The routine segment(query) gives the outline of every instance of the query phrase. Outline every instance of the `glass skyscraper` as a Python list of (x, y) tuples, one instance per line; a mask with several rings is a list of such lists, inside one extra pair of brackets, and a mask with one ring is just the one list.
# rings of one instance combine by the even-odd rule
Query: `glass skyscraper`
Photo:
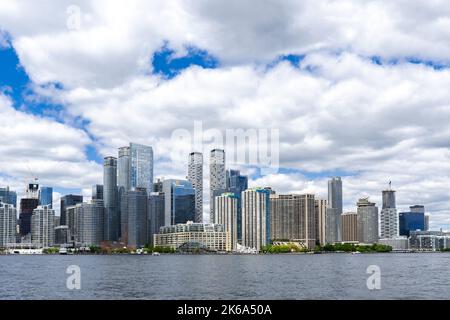
[(195, 190), (195, 206), (196, 214), (194, 222), (201, 223), (203, 220), (203, 154), (199, 152), (193, 152), (189, 154), (188, 173), (188, 179), (192, 184)]
[(11, 191), (8, 186), (5, 188), (0, 188), (0, 202), (7, 204), (10, 204), (17, 208), (17, 195), (15, 191)]
[(329, 223), (326, 227), (327, 233), (327, 242), (330, 243), (341, 241), (341, 217), (343, 204), (342, 191), (342, 182), (341, 177), (332, 177), (328, 182), (328, 207), (326, 215), (326, 224)]
[(130, 143), (130, 189), (135, 188), (145, 188), (147, 192), (151, 192), (153, 185), (153, 151), (152, 147), (134, 143)]
[(49, 206), (52, 210), (53, 196), (53, 188), (51, 187), (40, 187), (39, 192), (39, 205), (44, 206)]
[(210, 156), (210, 223), (214, 223), (214, 191), (224, 189), (226, 189), (226, 184), (225, 161), (225, 151), (221, 149), (212, 149)]
[(419, 205), (415, 205), (410, 207), (410, 212), (403, 212), (399, 213), (399, 232), (401, 236), (410, 236), (410, 231), (425, 231), (425, 211), (424, 206)]
[(113, 157), (105, 157), (104, 160), (103, 189), (104, 213), (105, 216), (104, 221), (104, 234), (105, 240), (110, 241), (118, 241), (120, 234), (120, 214), (118, 206), (117, 174), (117, 158)]
[(165, 226), (174, 225), (180, 223), (185, 223), (188, 221), (194, 221), (195, 217), (195, 190), (190, 182), (185, 180), (168, 179), (163, 181), (163, 190), (165, 197)]
[(66, 207), (70, 207), (83, 202), (83, 196), (81, 195), (76, 195), (71, 194), (61, 197), (60, 206), (60, 225), (67, 225), (67, 220)]

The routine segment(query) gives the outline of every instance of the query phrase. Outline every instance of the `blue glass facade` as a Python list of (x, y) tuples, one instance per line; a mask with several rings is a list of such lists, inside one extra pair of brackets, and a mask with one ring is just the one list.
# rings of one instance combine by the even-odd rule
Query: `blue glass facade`
[(424, 231), (425, 229), (425, 216), (423, 212), (403, 212), (399, 213), (399, 231), (400, 235), (409, 237), (411, 231), (418, 231), (416, 230)]
[(17, 207), (17, 195), (15, 191), (13, 191), (9, 190), (9, 187), (5, 187), (7, 188), (0, 188), (0, 202), (1, 202), (13, 205), (16, 209)]
[(53, 188), (51, 187), (41, 187), (39, 191), (39, 205), (47, 205), (51, 207), (49, 208), (52, 208), (53, 198)]
[(133, 143), (130, 143), (130, 188), (145, 188), (147, 192), (151, 192), (153, 185), (153, 151), (152, 147)]
[(173, 225), (180, 223), (185, 223), (189, 221), (194, 221), (195, 217), (195, 190), (190, 182), (183, 181), (178, 184), (172, 184), (172, 193), (171, 197), (172, 205), (172, 216), (171, 220)]

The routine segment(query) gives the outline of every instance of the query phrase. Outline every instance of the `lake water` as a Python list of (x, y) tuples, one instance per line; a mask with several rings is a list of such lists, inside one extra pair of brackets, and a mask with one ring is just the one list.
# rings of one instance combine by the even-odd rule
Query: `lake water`
[[(18, 255), (0, 256), (0, 299), (450, 299), (450, 253), (424, 253), (420, 254), (359, 254), (279, 255), (165, 255), (158, 256), (136, 255), (83, 256), (79, 255), (65, 256), (38, 255), (32, 256)], [(69, 276), (65, 271), (69, 265), (79, 265), (81, 272), (81, 290), (69, 290), (66, 285), (66, 281)], [(379, 266), (381, 271), (381, 290), (369, 290), (366, 283), (368, 276), (366, 270), (369, 265)]]

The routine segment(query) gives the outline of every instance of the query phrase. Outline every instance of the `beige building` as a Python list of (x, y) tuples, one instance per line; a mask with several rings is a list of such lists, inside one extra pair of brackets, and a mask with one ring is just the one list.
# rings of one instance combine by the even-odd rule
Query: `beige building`
[(357, 222), (357, 214), (352, 212), (348, 212), (341, 215), (341, 222), (342, 222), (341, 226), (342, 228), (341, 232), (342, 236), (342, 241), (345, 242), (354, 242), (358, 241)]
[(320, 241), (321, 246), (326, 244), (326, 216), (327, 204), (327, 200), (321, 199), (316, 199), (315, 202), (315, 227), (316, 239)]
[(294, 241), (302, 243), (309, 248), (314, 248), (316, 244), (316, 232), (315, 209), (315, 202), (314, 195), (310, 194), (298, 195), (293, 194), (283, 195), (272, 194), (270, 197), (271, 233), (271, 240), (283, 240)]
[(238, 225), (237, 221), (238, 207), (238, 197), (233, 193), (224, 193), (220, 196), (215, 196), (215, 202), (214, 207), (215, 213), (214, 215), (215, 219), (214, 223), (223, 225), (226, 232), (230, 234), (232, 251), (236, 251), (237, 247), (237, 229)]
[(189, 221), (185, 224), (180, 224), (169, 226), (161, 227), (159, 234), (154, 234), (154, 243), (155, 247), (170, 247), (173, 249), (184, 249), (188, 251), (196, 248), (223, 252), (232, 250), (230, 235), (229, 233), (225, 231), (224, 226), (219, 224), (211, 224), (195, 223)]

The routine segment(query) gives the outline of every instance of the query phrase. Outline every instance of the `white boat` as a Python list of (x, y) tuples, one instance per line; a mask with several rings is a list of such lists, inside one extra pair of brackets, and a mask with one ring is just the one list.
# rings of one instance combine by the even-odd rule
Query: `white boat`
[(161, 254), (158, 252), (153, 252), (152, 255), (154, 256), (158, 256)]
[(39, 254), (43, 254), (43, 250), (41, 249), (10, 249), (9, 252), (11, 254), (17, 254), (28, 255)]
[(59, 249), (59, 254), (62, 255), (67, 255), (68, 251), (67, 253), (67, 248), (66, 248), (63, 247)]

